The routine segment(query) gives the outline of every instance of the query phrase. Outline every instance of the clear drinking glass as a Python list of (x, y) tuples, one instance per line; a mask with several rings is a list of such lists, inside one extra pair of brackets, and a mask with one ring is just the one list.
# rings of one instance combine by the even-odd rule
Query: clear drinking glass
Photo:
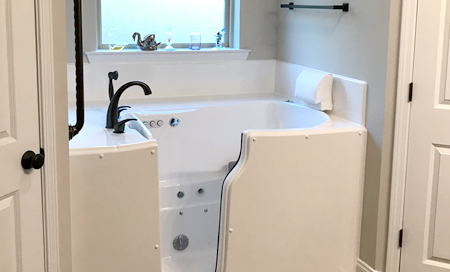
[(190, 34), (190, 49), (193, 50), (200, 50), (201, 48), (201, 35), (195, 28)]

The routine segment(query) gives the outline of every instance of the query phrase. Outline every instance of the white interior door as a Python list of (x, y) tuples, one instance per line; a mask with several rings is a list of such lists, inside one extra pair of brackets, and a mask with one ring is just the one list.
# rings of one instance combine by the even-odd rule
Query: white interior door
[(41, 193), (41, 184), (40, 171), (34, 170), (24, 170), (21, 165), (21, 157), (28, 149), (39, 153), (39, 134), (37, 92), (35, 16), (34, 0), (0, 0), (0, 272), (7, 272), (19, 271), (28, 272), (39, 272), (44, 271), (42, 208)]
[(418, 13), (416, 45), (413, 80), (414, 84), (414, 95), (411, 107), (411, 117), (410, 140), (408, 150), (408, 157), (404, 225), (404, 239), (400, 268), (402, 272), (439, 272), (450, 271), (450, 69), (449, 65), (450, 11), (450, 0), (418, 0)]

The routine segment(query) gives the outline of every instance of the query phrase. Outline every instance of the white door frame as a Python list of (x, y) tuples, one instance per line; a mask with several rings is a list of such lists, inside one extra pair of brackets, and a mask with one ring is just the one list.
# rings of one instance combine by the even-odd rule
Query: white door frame
[[(56, 90), (55, 81), (56, 83), (54, 62), (55, 60), (54, 53), (55, 37), (58, 35), (65, 35), (65, 33), (55, 33), (54, 26), (53, 5), (53, 0), (35, 0), (36, 12), (36, 21), (38, 84), (39, 111), (41, 146), (45, 148), (46, 163), (42, 170), (42, 184), (44, 239), (45, 267), (45, 272), (60, 272), (62, 250), (60, 247), (59, 215), (58, 180), (62, 178), (58, 176), (57, 165), (57, 160), (65, 159), (58, 155), (56, 138), (62, 136), (57, 133), (58, 130), (56, 120), (57, 112), (55, 97), (58, 91), (67, 91), (67, 89), (63, 90)], [(68, 126), (67, 124), (67, 140), (68, 138)], [(65, 43), (63, 43), (64, 49), (65, 52)]]
[(409, 85), (413, 80), (413, 72), (415, 41), (418, 0), (403, 0), (402, 9), (402, 16), (398, 75), (395, 130), (393, 156), (390, 205), (389, 226), (386, 268), (385, 272), (398, 272), (400, 264), (400, 250), (398, 246), (399, 238), (399, 232), (403, 227), (403, 216), (406, 180), (407, 152), (409, 140), (410, 112), (410, 103), (408, 103), (409, 91)]

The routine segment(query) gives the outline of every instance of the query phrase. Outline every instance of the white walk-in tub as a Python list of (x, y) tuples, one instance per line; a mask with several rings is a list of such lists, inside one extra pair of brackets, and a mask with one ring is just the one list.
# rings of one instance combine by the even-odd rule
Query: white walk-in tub
[[(214, 272), (218, 261), (218, 241), (221, 207), (226, 199), (222, 199), (222, 187), (224, 195), (228, 195), (228, 185), (224, 183), (225, 178), (238, 159), (241, 151), (241, 144), (245, 142), (242, 135), (250, 133), (267, 134), (278, 133), (276, 137), (282, 140), (284, 135), (291, 135), (296, 133), (307, 134), (327, 128), (332, 128), (333, 122), (327, 114), (294, 103), (274, 100), (270, 101), (227, 101), (211, 102), (206, 105), (179, 105), (175, 107), (168, 105), (155, 109), (146, 109), (135, 112), (133, 116), (138, 118), (146, 128), (133, 123), (132, 126), (140, 130), (142, 134), (157, 140), (159, 149), (161, 241), (162, 272)], [(283, 164), (297, 167), (294, 162), (299, 157), (314, 157), (320, 154), (300, 152), (294, 156), (281, 156), (277, 158)], [(270, 164), (255, 170), (263, 173), (272, 171)], [(247, 199), (260, 199), (250, 191)], [(268, 152), (261, 159), (276, 155)], [(261, 270), (234, 270), (229, 271), (263, 271)], [(271, 202), (271, 196), (262, 201)], [(272, 182), (281, 184), (283, 183), (274, 179)], [(248, 214), (256, 211), (247, 210)], [(271, 216), (268, 212), (265, 219)], [(309, 169), (315, 169), (310, 164)], [(221, 223), (227, 223), (223, 218)], [(258, 229), (253, 230), (258, 234)], [(246, 159), (244, 155), (241, 160)]]
[[(110, 180), (103, 182), (121, 184), (120, 189), (109, 189), (105, 194), (96, 186), (96, 199), (87, 206), (85, 197), (92, 192), (99, 176), (92, 180), (85, 174), (82, 181), (73, 176), (72, 209), (72, 225), (72, 235), (80, 240), (74, 245), (74, 265), (88, 271), (92, 268), (102, 271), (115, 271), (115, 261), (119, 266), (135, 253), (139, 258), (129, 260), (130, 271), (142, 271), (133, 268), (134, 262), (152, 256), (152, 265), (146, 271), (179, 272), (271, 272), (275, 271), (292, 272), (338, 271), (354, 272), (358, 249), (360, 201), (365, 151), (366, 130), (363, 126), (277, 98), (266, 99), (226, 100), (175, 103), (135, 104), (127, 117), (135, 117), (139, 121), (132, 122), (124, 135), (115, 135), (104, 129), (106, 141), (115, 138), (114, 153), (120, 152), (122, 142), (128, 155), (123, 165), (133, 165), (133, 150), (139, 150), (139, 144), (151, 143), (146, 154), (153, 159), (139, 161), (136, 167), (113, 170), (118, 173), (126, 172), (116, 183)], [(106, 152), (87, 160), (83, 158), (96, 152), (85, 148), (77, 151), (83, 144), (71, 142), (72, 171), (82, 171), (84, 162), (89, 163), (89, 170), (109, 156)], [(124, 231), (133, 239), (142, 234), (151, 222), (159, 223), (153, 216), (159, 212), (160, 241), (154, 242), (155, 232), (142, 236), (149, 241), (146, 246), (139, 241), (139, 246), (122, 248), (123, 240), (113, 236)], [(106, 224), (97, 224), (98, 215), (118, 219), (128, 213), (122, 208), (125, 203), (130, 207), (137, 207), (131, 215), (142, 218), (142, 225), (122, 222), (116, 232), (114, 225), (108, 224), (109, 237), (104, 235)], [(95, 262), (97, 251), (91, 253), (89, 244), (105, 244), (112, 245), (104, 247), (100, 257), (111, 259), (110, 264)], [(159, 171), (159, 206), (154, 204), (156, 192), (149, 187), (143, 193), (141, 184), (152, 184)], [(103, 199), (115, 199), (119, 202), (108, 201), (108, 207), (99, 206), (91, 216), (89, 206)], [(136, 137), (137, 130), (143, 137), (141, 143), (130, 145), (131, 136)], [(146, 196), (152, 201), (151, 205), (127, 204), (131, 201), (145, 203)], [(90, 240), (84, 241), (83, 234), (88, 228)], [(155, 256), (161, 256), (161, 263), (155, 262)], [(146, 221), (147, 215), (153, 215), (151, 221)], [(127, 183), (132, 188), (124, 192)], [(84, 205), (82, 210), (76, 207)]]

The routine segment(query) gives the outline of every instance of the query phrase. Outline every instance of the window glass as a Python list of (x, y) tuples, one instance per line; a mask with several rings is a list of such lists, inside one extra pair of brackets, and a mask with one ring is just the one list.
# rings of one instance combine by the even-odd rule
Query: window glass
[(156, 34), (156, 41), (165, 44), (167, 40), (163, 34), (170, 31), (174, 36), (173, 40), (174, 44), (179, 43), (189, 44), (189, 35), (195, 28), (201, 35), (202, 43), (209, 43), (213, 44), (215, 41), (215, 29), (220, 30), (224, 28), (225, 22), (225, 0), (172, 0), (168, 1), (162, 0), (101, 0), (101, 21), (100, 46), (111, 44), (136, 44), (132, 37), (134, 32), (139, 32), (143, 38), (149, 34)]

